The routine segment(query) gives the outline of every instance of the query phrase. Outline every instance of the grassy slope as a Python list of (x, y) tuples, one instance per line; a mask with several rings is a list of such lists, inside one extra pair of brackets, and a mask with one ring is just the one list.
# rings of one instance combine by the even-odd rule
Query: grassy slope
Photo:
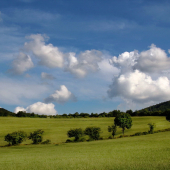
[[(84, 129), (88, 126), (100, 126), (103, 133), (100, 135), (106, 138), (112, 134), (108, 132), (107, 131), (107, 127), (113, 123), (114, 119), (115, 118), (88, 118), (66, 119), (57, 119), (35, 118), (28, 118), (0, 117), (0, 146), (7, 144), (4, 140), (4, 136), (8, 133), (10, 133), (14, 131), (23, 130), (27, 132), (31, 132), (38, 129), (43, 129), (45, 132), (44, 137), (44, 141), (45, 139), (49, 139), (54, 143), (58, 143), (65, 142), (67, 138), (68, 140), (67, 134), (66, 136), (67, 132), (70, 128), (80, 128)], [(152, 122), (156, 123), (156, 129), (161, 129), (168, 128), (170, 127), (170, 123), (164, 119), (166, 118), (164, 117), (133, 117), (133, 125), (131, 129), (125, 131), (125, 134), (132, 134), (136, 132), (145, 131), (149, 130), (148, 129), (148, 125), (147, 124)], [(119, 127), (118, 130), (117, 134), (119, 135), (121, 134), (121, 130)], [(29, 143), (32, 142), (28, 140), (24, 143)]]
[[(45, 170), (66, 169), (70, 170), (85, 169), (107, 170), (112, 169), (135, 169), (133, 170), (142, 169), (154, 170), (157, 169), (170, 169), (170, 132), (163, 132), (150, 135), (135, 137), (120, 138), (115, 140), (108, 140), (89, 142), (67, 144), (53, 145), (25, 145), (0, 148), (0, 170), (22, 170), (27, 169), (32, 170), (43, 169)], [(100, 126), (103, 132), (101, 136), (107, 137), (111, 134), (107, 132), (107, 126), (112, 124), (114, 118), (70, 119), (42, 119), (20, 118), (4, 118), (0, 117), (0, 145), (7, 144), (3, 140), (5, 134), (18, 130), (23, 130), (29, 132), (40, 128), (46, 131), (44, 138), (49, 138), (55, 143), (64, 141), (67, 139), (66, 132), (71, 128), (80, 127), (84, 128), (88, 126)], [(157, 124), (157, 129), (170, 128), (170, 123), (164, 119), (166, 117), (133, 117), (133, 124), (132, 129), (126, 131), (125, 134), (132, 134), (141, 131), (147, 131), (148, 127), (147, 123), (153, 122)], [(118, 133), (121, 133), (120, 128)], [(30, 141), (26, 141), (27, 144)]]
[(94, 170), (92, 169), (99, 170), (123, 169), (128, 170), (170, 170), (170, 132), (163, 132), (150, 135), (135, 137), (122, 138), (114, 140), (107, 140), (91, 142), (76, 143), (72, 144), (50, 145), (39, 145), (17, 146), (12, 147), (0, 148), (0, 170), (35, 170), (39, 169), (46, 170), (57, 170), (61, 169), (66, 170)]

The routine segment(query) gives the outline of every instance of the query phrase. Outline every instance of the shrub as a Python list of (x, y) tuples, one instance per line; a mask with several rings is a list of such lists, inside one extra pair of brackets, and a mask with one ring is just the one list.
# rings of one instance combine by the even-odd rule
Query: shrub
[(75, 137), (74, 141), (79, 141), (80, 137), (84, 136), (82, 135), (84, 134), (82, 129), (80, 128), (75, 128), (77, 129), (72, 129), (67, 132), (68, 137)]
[(108, 126), (108, 132), (112, 132), (112, 136), (114, 137), (116, 133), (117, 129), (117, 126), (115, 125), (111, 125), (113, 126)]
[(38, 144), (42, 142), (43, 138), (42, 136), (43, 136), (44, 131), (40, 129), (41, 130), (37, 130), (32, 133), (31, 132), (28, 138), (32, 140), (33, 142), (33, 144)]
[(100, 136), (101, 129), (99, 128), (101, 127), (87, 127), (84, 132), (84, 134), (88, 135), (90, 138), (90, 140), (99, 140)]
[(146, 135), (148, 134), (148, 132), (144, 132), (141, 134)]
[(26, 133), (22, 131), (17, 131), (19, 132), (14, 132), (10, 133), (5, 136), (5, 142), (6, 140), (9, 144), (10, 145), (17, 145), (21, 143), (27, 138), (27, 134)]
[(148, 124), (150, 129), (149, 129), (148, 133), (153, 134), (154, 132), (154, 128), (156, 127), (155, 123), (150, 123)]
[(85, 142), (87, 140), (85, 138), (81, 138), (80, 140), (79, 138), (79, 142)]
[(142, 135), (142, 132), (138, 132), (134, 134), (134, 136), (138, 136)]
[(109, 136), (108, 139), (113, 139), (113, 136)]
[(41, 143), (42, 144), (50, 144), (51, 142), (51, 140), (47, 139), (47, 140)]
[(68, 140), (67, 138), (66, 143), (72, 143), (73, 141), (69, 139)]
[(124, 135), (121, 135), (117, 138), (121, 138), (125, 136)]
[(91, 142), (89, 141), (94, 141), (94, 139), (90, 138), (86, 141)]

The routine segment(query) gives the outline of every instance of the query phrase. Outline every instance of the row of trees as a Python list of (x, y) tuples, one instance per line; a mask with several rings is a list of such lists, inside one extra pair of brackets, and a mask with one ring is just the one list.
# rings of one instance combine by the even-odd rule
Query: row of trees
[[(88, 135), (89, 137), (88, 141), (97, 140), (99, 140), (100, 136), (101, 128), (99, 127), (87, 127), (84, 131), (80, 128), (78, 128), (72, 129), (67, 132), (68, 137), (74, 137), (74, 141), (76, 142), (81, 141), (85, 141), (85, 138), (80, 138), (84, 136), (84, 135)], [(71, 142), (71, 140), (67, 140), (66, 142)]]
[[(37, 144), (42, 143), (43, 137), (44, 131), (40, 129), (41, 130), (37, 130), (33, 132), (31, 132), (28, 136), (26, 132), (22, 131), (14, 132), (10, 133), (5, 136), (5, 142), (6, 140), (9, 144), (10, 145), (16, 145), (20, 144), (27, 139), (27, 138), (32, 140), (33, 142), (33, 144)], [(45, 145), (45, 143), (49, 143), (50, 141), (51, 140), (47, 140), (43, 142)]]
[[(93, 140), (99, 140), (100, 138), (100, 134), (101, 130), (100, 127), (87, 127), (84, 131), (80, 128), (78, 128), (72, 129), (67, 132), (68, 137), (74, 137), (74, 140), (75, 142), (80, 141), (84, 141), (84, 138), (80, 138), (84, 136), (84, 135), (88, 135), (89, 137), (88, 141)], [(114, 120), (114, 125), (110, 126), (108, 126), (108, 131), (111, 132), (112, 132), (112, 136), (114, 137), (116, 133), (117, 127), (118, 126), (123, 129), (122, 130), (123, 136), (124, 134), (125, 129), (130, 129), (132, 125), (132, 121), (131, 116), (127, 113), (121, 113), (119, 114), (118, 114)], [(67, 140), (67, 142), (70, 142), (70, 140)]]
[[(0, 116), (4, 116), (19, 117), (23, 117), (40, 118), (48, 118), (46, 117), (55, 118), (81, 118), (98, 117), (115, 117), (119, 114), (124, 112), (119, 111), (121, 110), (114, 110), (107, 113), (105, 112), (99, 113), (101, 114), (95, 113), (90, 113), (92, 114), (85, 113), (81, 113), (75, 112), (74, 114), (68, 113), (70, 114), (65, 114), (65, 113), (61, 115), (49, 115), (51, 116), (44, 115), (40, 115), (33, 113), (27, 113), (23, 111), (20, 111), (16, 114), (8, 111), (4, 109), (0, 108)], [(155, 111), (151, 112), (146, 109), (145, 110), (137, 111), (127, 110), (126, 113), (130, 114), (132, 116), (165, 116), (170, 115), (170, 110), (160, 111)]]

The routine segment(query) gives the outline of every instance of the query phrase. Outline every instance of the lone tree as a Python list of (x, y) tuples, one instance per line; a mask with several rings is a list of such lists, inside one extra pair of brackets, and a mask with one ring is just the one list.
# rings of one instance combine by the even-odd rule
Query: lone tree
[(117, 129), (117, 126), (115, 124), (111, 126), (108, 126), (108, 132), (112, 132), (112, 136), (114, 137), (116, 133)]
[(121, 113), (119, 114), (118, 114), (114, 120), (115, 125), (120, 126), (118, 127), (122, 128), (123, 136), (124, 134), (124, 132), (126, 128), (129, 129), (131, 128), (132, 124), (132, 120), (130, 114), (126, 113)]
[(75, 137), (74, 141), (79, 141), (80, 137), (84, 136), (82, 135), (84, 134), (82, 129), (81, 128), (77, 128), (75, 129), (70, 129), (67, 133), (68, 137)]
[(100, 136), (101, 129), (100, 128), (100, 127), (87, 127), (84, 132), (84, 134), (88, 135), (89, 136), (91, 140), (99, 140)]

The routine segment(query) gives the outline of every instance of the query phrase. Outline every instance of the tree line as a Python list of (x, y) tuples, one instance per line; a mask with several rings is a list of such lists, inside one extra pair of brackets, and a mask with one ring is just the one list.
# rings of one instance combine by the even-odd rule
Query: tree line
[(46, 117), (55, 118), (81, 118), (98, 117), (116, 117), (118, 114), (123, 113), (127, 113), (131, 115), (132, 116), (165, 116), (170, 115), (170, 109), (168, 109), (164, 111), (149, 111), (146, 109), (145, 109), (138, 111), (127, 110), (126, 112), (122, 112), (119, 110), (115, 110), (108, 112), (109, 113), (104, 112), (97, 114), (99, 113), (90, 113), (92, 114), (86, 113), (80, 113), (76, 112), (72, 114), (71, 113), (67, 114), (65, 113), (61, 115), (40, 115), (33, 113), (27, 113), (24, 111), (20, 111), (16, 114), (12, 112), (6, 110), (2, 108), (0, 108), (0, 116), (4, 116), (5, 117), (9, 116), (10, 117), (22, 117), (39, 118), (48, 118)]

